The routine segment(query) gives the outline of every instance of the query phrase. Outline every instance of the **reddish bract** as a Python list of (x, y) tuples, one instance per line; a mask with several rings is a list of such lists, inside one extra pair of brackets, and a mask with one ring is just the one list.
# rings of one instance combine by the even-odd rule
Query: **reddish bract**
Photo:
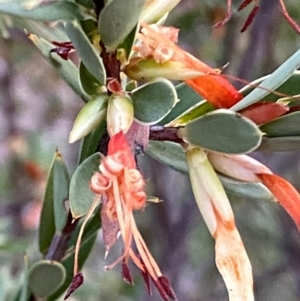
[(300, 196), (296, 189), (287, 181), (277, 175), (273, 174), (256, 174), (261, 179), (263, 183), (272, 193), (276, 197), (279, 202), (292, 218), (297, 226), (300, 232)]

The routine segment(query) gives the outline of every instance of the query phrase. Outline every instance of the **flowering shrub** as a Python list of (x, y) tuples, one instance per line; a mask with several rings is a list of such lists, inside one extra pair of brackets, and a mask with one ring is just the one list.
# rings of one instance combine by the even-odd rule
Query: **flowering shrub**
[[(299, 80), (300, 49), (271, 74), (238, 91), (222, 74), (222, 69), (212, 68), (176, 45), (178, 38), (178, 28), (163, 26), (167, 15), (180, 1), (114, 0), (102, 1), (77, 0), (79, 1), (20, 1), (0, 3), (0, 12), (22, 18), (29, 38), (85, 103), (74, 123), (69, 139), (70, 143), (82, 139), (79, 163), (71, 178), (59, 152), (55, 155), (48, 181), (40, 223), (39, 248), (45, 258), (29, 267), (28, 284), (24, 286), (24, 298), (47, 298), (53, 300), (66, 291), (66, 299), (84, 282), (80, 270), (95, 240), (95, 233), (101, 226), (107, 255), (120, 234), (123, 245), (122, 255), (104, 267), (108, 270), (121, 265), (123, 277), (128, 283), (133, 283), (128, 264), (131, 260), (140, 271), (150, 294), (150, 279), (164, 300), (176, 299), (176, 293), (166, 275), (162, 273), (138, 229), (134, 216), (134, 211), (144, 209), (148, 198), (145, 191), (146, 181), (136, 162), (137, 145), (155, 159), (189, 175), (194, 196), (207, 227), (215, 242), (216, 265), (224, 280), (231, 301), (254, 300), (252, 272), (251, 264), (237, 228), (226, 189), (238, 190), (243, 183), (254, 183), (243, 196), (251, 195), (256, 190), (264, 189), (272, 199), (285, 209), (300, 230), (300, 196), (293, 186), (261, 163), (246, 154), (256, 150), (282, 151), (299, 149), (299, 107), (297, 103), (298, 92), (290, 89), (287, 101), (280, 89), (284, 82), (287, 86), (291, 78)], [(249, 26), (259, 7), (255, 0), (255, 5), (246, 22), (242, 32)], [(282, 1), (280, 1), (285, 17), (296, 31), (300, 28), (289, 16)], [(228, 1), (227, 17), (215, 27), (225, 26), (231, 16), (231, 1)], [(28, 20), (54, 22), (52, 30), (45, 22), (35, 27)], [(253, 1), (243, 1), (241, 9)], [(268, 99), (271, 93), (276, 96), (276, 101)], [(44, 30), (51, 32), (51, 39), (44, 34)], [(69, 207), (65, 208), (64, 203), (67, 198)], [(175, 85), (172, 80), (183, 82)], [(86, 231), (89, 225), (94, 231)]]

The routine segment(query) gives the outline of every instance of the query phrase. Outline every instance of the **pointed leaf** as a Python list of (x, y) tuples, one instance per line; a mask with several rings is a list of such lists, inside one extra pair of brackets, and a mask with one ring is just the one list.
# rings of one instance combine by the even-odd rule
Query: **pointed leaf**
[(79, 4), (80, 5), (81, 5), (90, 9), (94, 9), (94, 4), (93, 0), (75, 0), (75, 2)]
[(53, 188), (54, 196), (53, 194), (54, 202), (54, 209), (55, 223), (55, 227), (57, 231), (62, 231), (66, 224), (68, 216), (68, 212), (66, 208), (65, 203), (68, 199), (69, 195), (69, 174), (66, 166), (60, 154), (58, 154), (53, 167)]
[(247, 153), (252, 151), (258, 147), (262, 138), (262, 134), (253, 122), (246, 118), (229, 110), (221, 109), (207, 114), (194, 120), (187, 124), (185, 128), (179, 130), (180, 134), (184, 140), (192, 144), (200, 146), (207, 149), (225, 153), (239, 154), (240, 153)]
[(52, 294), (61, 286), (65, 279), (66, 275), (65, 269), (61, 263), (53, 261), (48, 260), (44, 260), (35, 264), (30, 268), (29, 273), (29, 286), (35, 297), (39, 298), (43, 298), (47, 297)]
[(184, 173), (188, 173), (188, 168), (186, 160), (185, 152), (181, 145), (176, 143), (165, 141), (166, 142), (154, 141), (149, 141), (149, 142), (145, 151), (151, 157), (160, 162), (169, 166), (175, 170)]
[[(295, 71), (291, 77), (287, 79), (284, 83), (279, 86), (276, 90), (277, 91), (287, 95), (288, 96), (296, 95), (300, 94), (300, 87), (299, 83), (300, 79), (300, 71)], [(244, 95), (248, 95), (250, 92), (254, 90), (253, 85), (255, 86), (259, 85), (265, 80), (271, 77), (273, 75), (271, 74), (258, 79), (252, 82), (247, 86), (243, 88), (240, 92)], [(269, 93), (261, 100), (275, 101), (284, 96), (273, 94), (269, 91)]]
[(261, 131), (266, 133), (268, 137), (274, 137), (295, 136), (300, 136), (300, 112), (298, 111), (299, 112), (294, 112), (283, 116), (276, 119), (270, 122), (265, 124), (260, 127)]
[(133, 91), (131, 96), (133, 102), (135, 118), (143, 123), (150, 124), (154, 124), (156, 123), (169, 113), (176, 103), (178, 101), (176, 91), (173, 85), (170, 81), (161, 78), (148, 83), (140, 87)]
[[(79, 254), (79, 269), (80, 271), (89, 254), (96, 240), (97, 236), (97, 232), (101, 225), (100, 214), (98, 209), (95, 214), (87, 224), (83, 235), (80, 249)], [(79, 231), (81, 224), (80, 222), (76, 228), (72, 235), (68, 245), (70, 251), (72, 252), (67, 253), (66, 257), (62, 261), (63, 266), (65, 267), (66, 273), (66, 278), (62, 286), (52, 295), (46, 301), (53, 301), (57, 300), (59, 296), (63, 294), (69, 286), (73, 278), (74, 253), (75, 244), (76, 244)]]
[(125, 53), (127, 60), (130, 56), (132, 49), (133, 46), (135, 41), (135, 38), (139, 28), (139, 26), (135, 26), (131, 32), (128, 35), (122, 43), (120, 44), (118, 48), (123, 48), (125, 52)]
[(54, 193), (53, 172), (55, 161), (57, 157), (57, 152), (53, 159), (51, 166), (46, 188), (43, 204), (40, 220), (39, 231), (39, 248), (41, 253), (44, 254), (47, 250), (51, 243), (51, 241), (55, 233), (55, 226), (54, 201)]
[(146, 0), (113, 0), (108, 3), (100, 13), (98, 25), (101, 38), (103, 42), (110, 52), (116, 49), (125, 39), (131, 32), (137, 24), (144, 5)]
[(89, 95), (93, 95), (97, 94), (97, 93), (101, 87), (101, 83), (95, 78), (85, 66), (82, 61), (79, 66), (79, 78), (81, 87), (83, 91)]
[(106, 129), (106, 123), (104, 120), (93, 132), (86, 136), (82, 140), (81, 144), (80, 153), (79, 164), (81, 163), (87, 158), (96, 152), (100, 140), (103, 134), (105, 133)]
[(40, 20), (44, 22), (51, 21), (57, 21), (61, 20), (66, 21), (75, 19), (80, 20), (91, 17), (83, 12), (77, 4), (70, 1), (63, 1), (47, 2), (47, 4), (44, 3), (35, 8), (31, 9), (27, 9), (24, 7), (25, 1), (10, 1), (7, 3), (0, 3), (0, 13), (15, 15), (15, 16), (33, 19)]
[(205, 114), (214, 110), (215, 110), (215, 107), (211, 104), (205, 101), (203, 101), (199, 103), (192, 107), (181, 115), (179, 116), (168, 124), (165, 126), (175, 127), (184, 126), (189, 122)]
[(238, 111), (260, 100), (271, 92), (268, 92), (274, 90), (284, 83), (287, 79), (291, 77), (300, 64), (300, 50), (295, 53), (288, 59), (267, 78), (259, 85), (268, 90), (264, 90), (259, 88), (258, 87), (231, 108), (233, 111)]
[(265, 151), (276, 152), (295, 151), (299, 151), (300, 147), (300, 137), (298, 136), (293, 136), (291, 137), (277, 137), (271, 138), (263, 137), (262, 142), (258, 148), (257, 147), (257, 151)]
[(96, 96), (88, 102), (83, 107), (78, 114), (74, 122), (73, 127), (70, 133), (69, 142), (72, 143), (84, 137), (90, 133), (98, 127), (102, 123), (106, 116), (108, 98), (107, 94), (102, 94), (97, 96)]
[(100, 153), (96, 153), (86, 159), (78, 166), (73, 175), (71, 179), (70, 187), (70, 191), (69, 198), (72, 215), (74, 219), (81, 217), (87, 213), (95, 197), (94, 193), (90, 190), (89, 186), (91, 178), (95, 172), (99, 170), (100, 161), (101, 157), (100, 158)]
[(96, 50), (87, 37), (80, 25), (76, 20), (71, 22), (67, 22), (65, 26), (66, 31), (76, 50), (82, 61), (91, 74), (102, 84), (106, 84), (106, 75), (102, 60), (99, 53)]
[(176, 90), (178, 99), (179, 100), (174, 107), (170, 112), (164, 119), (159, 122), (160, 125), (164, 125), (169, 123), (188, 110), (193, 106), (197, 104), (203, 100), (199, 94), (187, 85), (183, 83), (176, 86)]
[(219, 177), (229, 197), (237, 197), (243, 199), (252, 200), (271, 201), (275, 202), (275, 199), (272, 193), (262, 184), (261, 183), (249, 182), (240, 181), (226, 176), (224, 175), (218, 174)]
[(59, 74), (80, 97), (84, 99), (88, 99), (88, 96), (81, 90), (79, 82), (78, 69), (70, 60), (65, 60), (55, 53), (50, 53), (51, 49), (55, 48), (55, 46), (42, 38), (40, 40), (36, 35), (31, 34), (27, 37), (35, 44), (42, 54), (51, 65), (56, 69)]

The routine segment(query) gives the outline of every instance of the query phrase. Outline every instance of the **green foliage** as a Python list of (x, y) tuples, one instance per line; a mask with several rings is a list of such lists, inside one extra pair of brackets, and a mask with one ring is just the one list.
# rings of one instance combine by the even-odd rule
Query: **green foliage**
[(39, 244), (41, 253), (45, 253), (48, 249), (51, 243), (51, 241), (56, 231), (61, 232), (65, 226), (67, 219), (68, 213), (65, 206), (65, 202), (68, 198), (69, 192), (69, 175), (66, 167), (62, 159), (60, 154), (56, 151), (53, 161), (48, 179), (44, 200), (41, 216), (39, 236)]
[(220, 109), (206, 114), (188, 123), (184, 129), (180, 130), (181, 137), (192, 144), (200, 146), (207, 149), (225, 153), (237, 154), (242, 153), (247, 153), (252, 151), (258, 147), (262, 138), (262, 134), (258, 128), (253, 122), (246, 118), (229, 110)]
[(100, 34), (104, 44), (108, 49), (112, 51), (116, 49), (126, 38), (136, 26), (143, 7), (146, 1), (144, 0), (130, 0), (126, 1), (120, 0), (111, 0), (105, 7), (102, 11), (99, 17), (98, 25)]
[(95, 153), (83, 161), (77, 168), (71, 178), (70, 187), (69, 199), (71, 211), (74, 218), (79, 218), (87, 213), (92, 203), (95, 196), (89, 188), (90, 179), (94, 173), (99, 170), (99, 166), (101, 159), (100, 153)]
[(37, 264), (32, 265), (29, 271), (29, 287), (35, 296), (39, 298), (44, 298), (49, 296), (52, 294), (61, 286), (65, 279), (66, 275), (65, 269), (61, 263), (47, 260), (42, 261), (35, 263)]
[(105, 71), (102, 60), (94, 47), (91, 43), (78, 22), (79, 21), (73, 21), (71, 22), (67, 22), (65, 26), (66, 31), (75, 48), (83, 63), (89, 71), (100, 83), (104, 84), (106, 81), (106, 76)]
[(177, 101), (177, 95), (173, 85), (170, 81), (163, 79), (158, 79), (148, 83), (141, 86), (133, 91), (131, 96), (133, 103), (135, 118), (143, 123), (149, 124), (154, 124), (158, 122), (171, 111)]
[[(300, 124), (299, 112), (289, 113), (259, 126), (237, 112), (259, 101), (282, 101), (285, 93), (289, 102), (288, 106), (297, 108), (298, 101), (300, 72), (296, 70), (300, 63), (300, 49), (271, 74), (253, 81), (250, 85), (241, 90), (245, 97), (230, 109), (219, 109), (204, 99), (184, 82), (177, 84), (156, 75), (167, 70), (170, 74), (170, 78), (183, 78), (190, 72), (198, 72), (202, 76), (208, 75), (223, 76), (213, 69), (203, 72), (181, 48), (172, 47), (168, 48), (156, 41), (155, 46), (150, 45), (146, 52), (163, 46), (157, 57), (171, 53), (171, 60), (179, 57), (180, 66), (185, 66), (183, 74), (177, 74), (167, 68), (173, 64), (159, 62), (151, 58), (138, 64), (138, 72), (126, 76), (126, 65), (138, 55), (135, 48), (137, 35), (140, 29), (139, 21), (145, 12), (146, 0), (117, 0), (103, 1), (103, 7), (96, 7), (93, 0), (57, 1), (41, 1), (34, 2), (17, 0), (19, 1), (0, 1), (0, 14), (10, 15), (12, 21), (18, 20), (18, 26), (27, 30), (29, 38), (63, 79), (85, 103), (75, 120), (70, 136), (70, 143), (82, 139), (77, 164), (73, 174), (69, 175), (68, 170), (60, 154), (56, 152), (50, 167), (39, 226), (39, 250), (44, 259), (25, 267), (23, 286), (19, 290), (15, 300), (26, 301), (36, 298), (54, 301), (68, 288), (72, 281), (75, 255), (75, 247), (83, 220), (78, 220), (89, 212), (94, 199), (98, 197), (89, 188), (92, 175), (99, 170), (102, 154), (98, 152), (99, 144), (104, 151), (109, 139), (107, 132), (107, 109), (109, 101), (116, 97), (131, 99), (134, 110), (134, 117), (138, 124), (164, 126), (163, 130), (174, 129), (177, 137), (166, 137), (148, 141), (148, 137), (140, 137), (139, 133), (129, 134), (135, 136), (130, 143), (132, 150), (137, 142), (146, 146), (145, 152), (154, 159), (183, 174), (190, 173), (185, 153), (188, 149), (196, 147), (203, 148), (202, 153), (213, 151), (225, 154), (245, 154), (256, 150), (277, 152), (300, 150)], [(261, 183), (240, 181), (223, 175), (217, 174), (228, 195), (233, 198), (245, 198), (251, 200), (275, 201), (274, 195)], [(98, 231), (101, 227), (100, 208), (87, 223), (80, 246), (78, 265), (81, 269), (95, 243)], [(147, 68), (148, 81), (142, 84), (133, 79), (143, 79), (143, 67)], [(18, 249), (20, 245), (7, 243), (2, 249), (7, 251)], [(115, 113), (110, 119), (118, 126), (121, 117)], [(177, 2), (167, 1), (165, 9), (173, 7)], [(105, 222), (103, 217), (103, 228), (115, 227), (109, 222)], [(149, 15), (149, 20), (164, 21), (160, 17)], [(1, 30), (5, 33), (5, 26), (1, 22)], [(166, 70), (159, 70), (164, 63)], [(205, 87), (214, 93), (213, 87)], [(55, 250), (55, 244), (58, 240), (60, 243)], [(51, 24), (52, 30), (47, 22), (59, 22)], [(153, 1), (152, 5), (158, 5), (158, 1)], [(275, 90), (281, 94), (271, 94)], [(99, 18), (96, 10), (100, 11)], [(61, 251), (58, 257), (57, 251)]]

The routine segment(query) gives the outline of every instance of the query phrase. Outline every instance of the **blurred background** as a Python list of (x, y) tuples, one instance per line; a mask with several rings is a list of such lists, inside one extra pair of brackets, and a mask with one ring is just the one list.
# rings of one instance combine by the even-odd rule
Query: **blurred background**
[[(32, 263), (41, 258), (38, 252), (38, 222), (49, 167), (56, 148), (61, 152), (70, 172), (75, 169), (80, 144), (68, 144), (68, 136), (77, 113), (84, 102), (64, 83), (27, 38), (23, 31), (12, 25), (0, 42), (0, 236), (0, 300), (12, 300), (22, 279), (24, 252)], [(145, 210), (137, 214), (138, 225), (147, 243), (165, 274), (170, 278), (179, 300), (190, 301), (228, 300), (226, 289), (214, 263), (214, 243), (202, 219), (193, 198), (187, 177), (165, 167), (144, 154), (139, 160), (148, 183), (149, 192), (165, 201), (158, 204), (149, 204)], [(167, 24), (180, 28), (179, 45), (214, 68), (219, 68), (229, 63), (224, 72), (249, 81), (261, 77), (273, 71), (299, 48), (300, 38), (288, 24), (281, 14), (277, 0), (261, 0), (261, 9), (246, 32), (241, 34), (240, 30), (252, 6), (239, 13), (235, 13), (227, 25), (219, 29), (212, 29), (213, 25), (224, 18), (226, 13), (226, 0), (183, 0), (169, 16)], [(279, 205), (253, 200), (231, 198), (237, 224), (253, 267), (256, 301), (300, 301), (300, 237), (294, 224)], [(84, 268), (86, 282), (69, 300), (96, 301), (161, 300), (155, 291), (154, 296), (148, 297), (138, 271), (134, 268), (135, 286), (131, 287), (123, 282), (118, 267), (108, 273), (103, 270), (104, 246), (100, 235)], [(258, 153), (252, 154), (275, 172), (288, 179), (299, 189), (300, 153)], [(299, 0), (287, 0), (286, 5), (291, 15), (300, 22)], [(233, 1), (233, 8), (237, 7), (240, 1)], [(1, 15), (1, 22), (11, 22)], [(238, 87), (244, 86), (239, 82), (232, 82)]]

